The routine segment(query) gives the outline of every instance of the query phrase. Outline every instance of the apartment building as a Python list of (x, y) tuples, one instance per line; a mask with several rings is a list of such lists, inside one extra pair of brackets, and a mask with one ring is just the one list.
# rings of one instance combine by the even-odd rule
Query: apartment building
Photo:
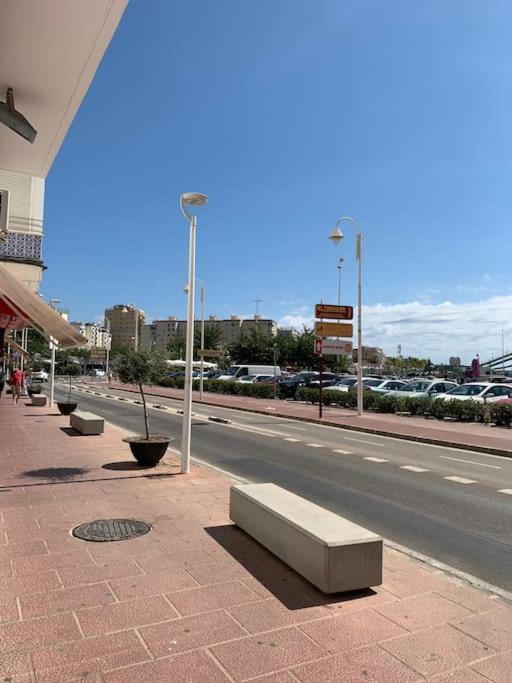
[(131, 304), (117, 304), (105, 310), (105, 328), (110, 332), (112, 348), (139, 348), (139, 343), (142, 338), (142, 331), (144, 324), (145, 316), (144, 311)]
[(87, 340), (87, 348), (90, 349), (96, 348), (97, 349), (111, 349), (111, 334), (106, 330), (97, 324), (89, 322), (79, 322), (75, 321), (70, 324), (77, 329)]

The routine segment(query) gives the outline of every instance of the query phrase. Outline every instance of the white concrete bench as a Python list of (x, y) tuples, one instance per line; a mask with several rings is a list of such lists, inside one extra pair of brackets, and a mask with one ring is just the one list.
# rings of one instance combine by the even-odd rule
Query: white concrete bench
[(104, 419), (99, 416), (89, 412), (84, 412), (76, 411), (70, 415), (70, 426), (77, 431), (85, 435), (96, 435), (104, 432)]
[(31, 398), (31, 402), (33, 406), (46, 406), (47, 400), (47, 398), (45, 394), (39, 393), (41, 394), (32, 394)]
[(233, 485), (230, 494), (230, 517), (233, 522), (326, 594), (369, 588), (382, 584), (382, 538), (374, 533), (271, 483)]

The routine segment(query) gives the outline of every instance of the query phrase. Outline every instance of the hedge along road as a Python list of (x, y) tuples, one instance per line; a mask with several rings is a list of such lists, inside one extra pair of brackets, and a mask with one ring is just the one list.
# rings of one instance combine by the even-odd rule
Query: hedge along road
[[(381, 437), (326, 427), (196, 404), (193, 409), (201, 414), (229, 416), (233, 423), (228, 425), (212, 423), (204, 419), (193, 418), (192, 453), (199, 459), (248, 480), (257, 482), (272, 481), (381, 534), (388, 539), (434, 558), (508, 591), (512, 591), (512, 573), (510, 567), (512, 552), (512, 460), (482, 454)], [(82, 409), (99, 414), (112, 423), (129, 431), (141, 432), (143, 421), (141, 407), (133, 403), (81, 392), (76, 395)], [(179, 450), (182, 418), (174, 411), (181, 408), (181, 402), (151, 397), (149, 403), (169, 406), (169, 410), (151, 409), (152, 431), (176, 437), (173, 446)], [(127, 446), (120, 444), (127, 459), (131, 457)], [(125, 397), (132, 401), (139, 398), (126, 392)], [(57, 386), (57, 395), (66, 393)], [(108, 394), (124, 395), (108, 390)]]

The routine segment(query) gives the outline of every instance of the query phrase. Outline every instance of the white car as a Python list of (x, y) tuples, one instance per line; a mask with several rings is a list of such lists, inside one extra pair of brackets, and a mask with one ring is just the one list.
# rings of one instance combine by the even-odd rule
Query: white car
[(265, 374), (250, 374), (252, 375), (247, 375), (240, 378), (235, 381), (238, 383), (242, 383), (246, 384), (251, 383), (258, 383), (263, 381), (267, 379), (270, 379), (274, 376)]
[(457, 388), (458, 386), (455, 382), (444, 380), (432, 380), (427, 379), (423, 380), (419, 380), (408, 383), (399, 390), (391, 391), (387, 394), (391, 396), (415, 398), (428, 397), (433, 397), (439, 394), (444, 394), (453, 389)]
[(325, 389), (327, 391), (338, 391), (347, 392), (356, 385), (357, 381), (357, 377), (346, 378), (341, 380), (330, 386)]
[(506, 398), (512, 397), (512, 385), (500, 383), (484, 382), (474, 382), (461, 385), (445, 393), (438, 395), (434, 398), (442, 400), (449, 400), (453, 399), (460, 400), (473, 400), (480, 403), (487, 402), (497, 402)]
[(44, 382), (48, 381), (49, 376), (47, 372), (43, 370), (39, 371), (33, 371), (30, 376), (32, 381), (39, 381)]
[(363, 386), (365, 390), (373, 391), (379, 393), (387, 393), (391, 391), (395, 391), (400, 390), (408, 384), (405, 382), (400, 380), (390, 379), (363, 379)]

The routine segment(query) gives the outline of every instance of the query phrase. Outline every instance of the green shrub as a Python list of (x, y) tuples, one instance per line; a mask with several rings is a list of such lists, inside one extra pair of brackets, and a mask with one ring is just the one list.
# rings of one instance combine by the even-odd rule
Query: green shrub
[(393, 396), (388, 394), (379, 394), (377, 399), (373, 407), (376, 412), (385, 413), (392, 413), (396, 411), (398, 397)]
[(304, 401), (308, 403), (318, 403), (319, 399), (319, 390), (315, 388), (305, 387), (298, 387), (296, 394), (297, 400)]
[(489, 406), (491, 419), (497, 426), (507, 427), (510, 428), (512, 423), (512, 404), (500, 403), (494, 403)]

